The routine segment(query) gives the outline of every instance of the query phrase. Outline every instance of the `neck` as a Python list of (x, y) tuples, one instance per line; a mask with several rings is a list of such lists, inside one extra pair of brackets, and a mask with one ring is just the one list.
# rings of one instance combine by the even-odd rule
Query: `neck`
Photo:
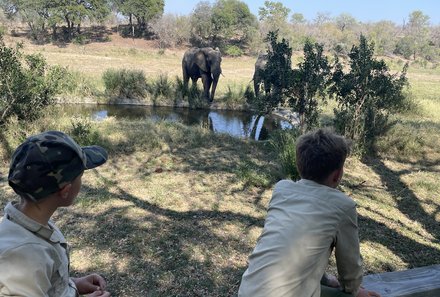
[(28, 217), (44, 226), (47, 226), (49, 220), (57, 208), (51, 207), (49, 201), (42, 201), (38, 203), (33, 202), (22, 199), (17, 208), (24, 214)]

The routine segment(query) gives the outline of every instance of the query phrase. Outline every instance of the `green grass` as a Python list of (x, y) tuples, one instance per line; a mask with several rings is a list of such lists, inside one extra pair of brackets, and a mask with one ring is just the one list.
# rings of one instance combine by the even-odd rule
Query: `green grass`
[[(0, 207), (15, 197), (6, 182), (8, 160), (13, 149), (27, 136), (45, 129), (58, 129), (77, 135), (79, 141), (85, 144), (93, 140), (108, 149), (110, 158), (107, 164), (97, 169), (86, 172), (82, 191), (73, 207), (59, 210), (54, 218), (72, 245), (72, 270), (76, 275), (94, 271), (104, 274), (113, 296), (233, 296), (237, 291), (241, 276), (247, 265), (247, 258), (261, 232), (272, 187), (282, 174), (273, 149), (268, 143), (237, 139), (224, 135), (215, 135), (203, 127), (187, 127), (178, 123), (121, 120), (110, 118), (100, 122), (89, 122), (83, 119), (73, 119), (50, 110), (38, 123), (29, 126), (12, 119), (8, 128), (0, 131)], [(351, 156), (346, 163), (345, 176), (340, 188), (354, 199), (358, 205), (361, 246), (366, 274), (398, 270), (440, 263), (440, 184), (440, 69), (410, 67), (408, 75), (413, 99), (419, 107), (418, 111), (392, 115), (397, 124), (378, 141), (378, 156), (363, 161)], [(155, 49), (144, 48), (127, 41), (119, 45), (100, 45), (70, 46), (66, 48), (25, 46), (28, 51), (42, 51), (52, 64), (61, 64), (81, 73), (99, 89), (99, 79), (106, 68), (124, 68), (145, 71), (147, 79), (153, 79), (162, 73), (171, 78), (181, 75), (180, 62), (183, 51), (167, 51), (160, 56)], [(254, 57), (224, 58), (217, 99), (234, 103), (238, 100), (233, 94), (243, 91), (252, 77)], [(335, 103), (331, 101), (324, 109), (323, 122), (330, 123)], [(402, 64), (395, 68), (400, 71)]]

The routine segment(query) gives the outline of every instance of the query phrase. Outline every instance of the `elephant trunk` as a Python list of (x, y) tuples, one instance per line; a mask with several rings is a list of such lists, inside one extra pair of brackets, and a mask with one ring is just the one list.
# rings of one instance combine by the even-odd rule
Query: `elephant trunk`
[(220, 67), (217, 69), (213, 70), (212, 75), (212, 84), (210, 100), (211, 103), (214, 99), (214, 97), (218, 81), (219, 81), (220, 74), (222, 74), (222, 71)]

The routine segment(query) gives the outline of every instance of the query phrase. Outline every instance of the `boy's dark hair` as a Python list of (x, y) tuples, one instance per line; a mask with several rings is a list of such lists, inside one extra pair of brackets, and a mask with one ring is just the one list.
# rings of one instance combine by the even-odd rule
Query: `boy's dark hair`
[(350, 151), (350, 146), (346, 139), (328, 129), (318, 129), (318, 130), (305, 134), (298, 138), (296, 148), (296, 165), (299, 173), (302, 178), (312, 180), (318, 182), (322, 182), (335, 170), (342, 168), (346, 158)]

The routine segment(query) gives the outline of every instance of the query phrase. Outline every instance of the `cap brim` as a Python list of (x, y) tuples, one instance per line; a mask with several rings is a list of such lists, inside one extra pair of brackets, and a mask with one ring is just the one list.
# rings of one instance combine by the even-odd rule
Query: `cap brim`
[(93, 145), (95, 146), (90, 146), (82, 147), (82, 150), (86, 156), (87, 161), (86, 162), (86, 168), (84, 169), (91, 169), (99, 166), (103, 164), (107, 161), (108, 157), (108, 155), (105, 149), (99, 146)]

